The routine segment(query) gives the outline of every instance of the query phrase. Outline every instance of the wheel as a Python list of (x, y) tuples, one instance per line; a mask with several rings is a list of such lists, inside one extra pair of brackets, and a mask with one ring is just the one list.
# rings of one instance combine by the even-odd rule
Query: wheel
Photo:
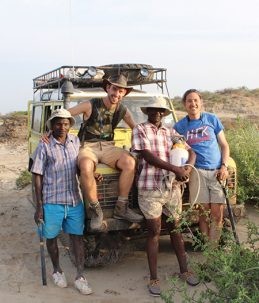
[(105, 73), (105, 74), (104, 78), (108, 79), (108, 78), (121, 73), (127, 75), (129, 85), (134, 85), (143, 83), (143, 78), (140, 74), (140, 70), (143, 68), (147, 69), (149, 71), (148, 75), (145, 79), (145, 81), (152, 81), (154, 77), (154, 71), (152, 66), (151, 65), (141, 64), (114, 64), (110, 65), (105, 65), (103, 66)]
[[(95, 235), (84, 235), (85, 257), (85, 267), (93, 267), (104, 266), (104, 265), (117, 263), (122, 258), (132, 250), (132, 247), (122, 234), (118, 232), (114, 233), (103, 233)], [(75, 258), (71, 241), (69, 235), (61, 231), (59, 238), (63, 246), (67, 249), (70, 260), (75, 266)]]

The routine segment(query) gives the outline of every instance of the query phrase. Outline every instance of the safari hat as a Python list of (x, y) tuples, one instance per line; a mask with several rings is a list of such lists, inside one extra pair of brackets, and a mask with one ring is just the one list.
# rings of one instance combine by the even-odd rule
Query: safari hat
[(62, 109), (58, 109), (54, 111), (53, 111), (49, 119), (47, 120), (46, 125), (49, 128), (47, 129), (51, 129), (51, 121), (55, 118), (66, 118), (70, 120), (70, 123), (72, 127), (75, 123), (75, 121), (74, 117), (72, 117), (70, 112), (68, 110), (61, 108)]
[(168, 108), (167, 103), (166, 105), (166, 100), (164, 98), (156, 97), (149, 101), (149, 103), (145, 106), (140, 107), (141, 111), (145, 114), (147, 115), (147, 109), (150, 108), (154, 108), (163, 109), (165, 110), (164, 115), (165, 116), (170, 115), (168, 114), (172, 113), (172, 110)]
[(107, 93), (107, 85), (114, 85), (118, 87), (126, 89), (127, 91), (125, 95), (125, 96), (130, 93), (133, 88), (127, 85), (127, 78), (122, 74), (118, 75), (112, 76), (107, 79), (103, 79), (103, 88)]

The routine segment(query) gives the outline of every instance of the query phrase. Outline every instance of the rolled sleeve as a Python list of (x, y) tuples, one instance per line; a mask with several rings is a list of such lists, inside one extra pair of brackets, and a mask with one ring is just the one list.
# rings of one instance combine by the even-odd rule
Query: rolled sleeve
[(46, 156), (46, 150), (43, 143), (40, 143), (37, 148), (33, 156), (33, 164), (31, 170), (31, 172), (36, 174), (43, 175), (44, 173), (44, 169), (46, 162), (47, 157)]
[(141, 125), (137, 125), (133, 130), (132, 143), (132, 151), (136, 151), (147, 150), (151, 150), (151, 147), (149, 139), (148, 139), (145, 131)]

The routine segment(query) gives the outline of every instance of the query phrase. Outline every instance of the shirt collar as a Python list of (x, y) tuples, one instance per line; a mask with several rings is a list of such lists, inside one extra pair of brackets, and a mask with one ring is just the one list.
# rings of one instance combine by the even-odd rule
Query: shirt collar
[(163, 129), (167, 129), (167, 127), (163, 125), (163, 124), (162, 122), (160, 127), (158, 127), (148, 121), (146, 121), (145, 124), (151, 128), (153, 128), (157, 130)]
[(70, 142), (74, 142), (74, 138), (71, 134), (67, 134), (67, 137), (65, 143), (66, 144), (62, 144), (53, 137), (53, 135), (51, 135), (50, 140), (50, 142), (51, 146), (60, 145), (66, 145), (70, 143)]

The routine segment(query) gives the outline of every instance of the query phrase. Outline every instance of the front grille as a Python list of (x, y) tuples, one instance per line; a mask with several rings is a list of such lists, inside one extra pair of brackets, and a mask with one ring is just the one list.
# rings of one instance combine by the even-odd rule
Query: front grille
[[(101, 204), (102, 208), (114, 208), (116, 202), (118, 197), (118, 185), (119, 173), (115, 173), (113, 174), (103, 175), (103, 180), (101, 183), (97, 183), (97, 188), (98, 200)], [(129, 195), (129, 203), (131, 207), (133, 203), (132, 195), (133, 197), (132, 190)]]
[(235, 204), (238, 202), (236, 201), (237, 199), (236, 195), (237, 191), (237, 172), (235, 168), (229, 167), (228, 170), (229, 176), (227, 180), (228, 196), (229, 200), (231, 204)]

